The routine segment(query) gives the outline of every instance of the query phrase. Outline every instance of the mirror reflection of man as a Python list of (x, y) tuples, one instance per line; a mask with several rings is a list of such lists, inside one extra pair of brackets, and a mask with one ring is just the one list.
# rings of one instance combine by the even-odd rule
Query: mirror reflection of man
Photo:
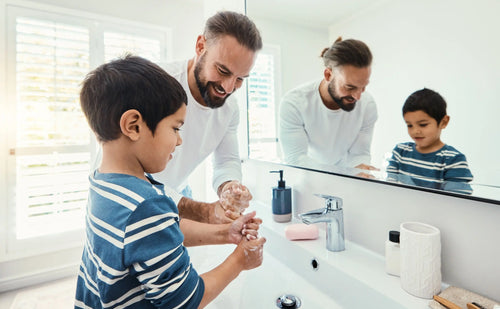
[(343, 40), (340, 36), (331, 47), (324, 49), (321, 55), (325, 66), (323, 79), (309, 82), (289, 91), (281, 100), (280, 112), (279, 138), (285, 162), (294, 165), (327, 169), (337, 166), (372, 170), (370, 150), (374, 127), (376, 121), (378, 117), (375, 101), (369, 93), (365, 92), (371, 73), (372, 55), (367, 45), (361, 41), (351, 39)]
[(187, 94), (188, 100), (185, 123), (180, 132), (183, 142), (173, 154), (173, 158), (164, 171), (153, 175), (157, 180), (181, 193), (186, 197), (170, 192), (178, 205), (180, 216), (203, 222), (206, 218), (203, 214), (206, 210), (190, 199), (190, 189), (187, 185), (188, 177), (204, 159), (213, 153), (213, 186), (221, 200), (215, 207), (222, 207), (230, 219), (236, 219), (249, 205), (249, 201), (252, 197), (248, 189), (240, 183), (242, 176), (237, 135), (239, 120), (239, 111), (237, 102), (232, 93), (241, 87), (244, 79), (249, 76), (258, 52), (262, 47), (262, 40), (259, 32), (254, 23), (244, 14), (228, 11), (220, 11), (207, 20), (203, 34), (197, 37), (194, 57), (188, 60), (174, 62), (161, 65), (165, 70), (180, 82)]

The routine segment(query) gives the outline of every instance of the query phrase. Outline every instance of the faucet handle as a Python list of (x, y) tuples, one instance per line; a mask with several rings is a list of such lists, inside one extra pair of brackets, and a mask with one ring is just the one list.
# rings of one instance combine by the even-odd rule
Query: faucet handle
[(325, 208), (328, 210), (341, 210), (343, 206), (343, 202), (342, 198), (334, 196), (329, 195), (321, 194), (316, 193), (315, 196), (320, 197), (325, 199)]

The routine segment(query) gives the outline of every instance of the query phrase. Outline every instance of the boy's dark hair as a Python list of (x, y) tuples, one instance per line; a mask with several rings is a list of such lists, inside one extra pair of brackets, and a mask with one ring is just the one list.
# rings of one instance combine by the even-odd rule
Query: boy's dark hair
[(98, 140), (102, 142), (110, 141), (118, 138), (121, 132), (120, 121), (122, 114), (128, 110), (134, 109), (140, 112), (146, 124), (154, 135), (156, 127), (161, 120), (177, 111), (183, 104), (187, 104), (187, 96), (179, 82), (157, 65), (146, 59), (137, 56), (127, 55), (122, 58), (103, 64), (86, 75), (80, 94), (80, 104), (90, 126), (96, 135)]
[(216, 40), (224, 35), (229, 35), (233, 37), (242, 45), (254, 52), (260, 50), (263, 45), (259, 31), (254, 23), (245, 15), (240, 13), (229, 11), (220, 11), (208, 19), (205, 26), (204, 35), (207, 41)]
[(331, 47), (323, 49), (321, 55), (325, 66), (332, 69), (339, 66), (351, 65), (357, 68), (364, 68), (370, 66), (373, 58), (370, 50), (364, 42), (352, 39), (343, 40), (340, 36), (332, 45)]
[(402, 110), (403, 116), (408, 112), (423, 111), (436, 120), (438, 124), (439, 124), (446, 114), (446, 108), (447, 104), (443, 97), (438, 93), (430, 89), (424, 88), (423, 89), (416, 91), (409, 96), (406, 100), (403, 106)]

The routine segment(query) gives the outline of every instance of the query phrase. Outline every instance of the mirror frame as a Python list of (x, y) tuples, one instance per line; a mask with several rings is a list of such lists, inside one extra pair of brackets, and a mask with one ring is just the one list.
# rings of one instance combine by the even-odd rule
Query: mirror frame
[(248, 161), (268, 163), (309, 171), (332, 175), (342, 177), (363, 181), (365, 181), (386, 185), (427, 192), (432, 193), (449, 196), (482, 202), (492, 204), (500, 205), (500, 200), (496, 200), (488, 198), (471, 195), (456, 193), (451, 191), (439, 190), (425, 187), (415, 186), (400, 183), (396, 183), (378, 179), (373, 179), (344, 174), (322, 170), (315, 169), (306, 167), (298, 166), (277, 162), (260, 160), (250, 158), (247, 152), (247, 159), (241, 161)]

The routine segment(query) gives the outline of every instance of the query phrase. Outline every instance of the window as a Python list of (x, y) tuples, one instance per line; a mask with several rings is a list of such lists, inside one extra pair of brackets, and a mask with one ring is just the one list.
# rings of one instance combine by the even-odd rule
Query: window
[(108, 18), (96, 16), (91, 18), (29, 9), (9, 5), (7, 9), (8, 21), (7, 57), (8, 110), (14, 112), (8, 142), (9, 151), (8, 192), (7, 202), (8, 206), (9, 249), (15, 251), (20, 243), (38, 243), (41, 238), (66, 234), (84, 227), (84, 215), (88, 189), (88, 176), (95, 151), (96, 143), (80, 108), (79, 93), (82, 80), (93, 67), (129, 52), (149, 59), (155, 62), (167, 61), (166, 54), (167, 29), (160, 29), (143, 25), (137, 26), (130, 23), (110, 22)]
[(253, 68), (248, 80), (248, 120), (249, 126), (248, 130), (249, 138), (249, 151), (252, 158), (254, 159), (274, 157), (279, 157), (278, 153), (279, 149), (277, 142), (277, 121), (279, 113), (278, 102), (280, 95), (280, 69), (279, 46), (264, 46), (263, 50), (259, 52)]

